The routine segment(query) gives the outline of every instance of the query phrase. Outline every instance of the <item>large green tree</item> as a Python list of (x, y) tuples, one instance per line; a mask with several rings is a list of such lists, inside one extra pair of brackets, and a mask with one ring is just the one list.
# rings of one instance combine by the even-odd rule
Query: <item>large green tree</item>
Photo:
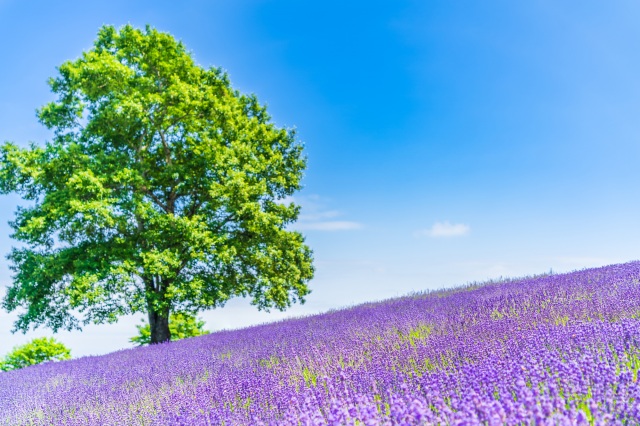
[(78, 328), (89, 323), (115, 322), (119, 316), (137, 312), (148, 312), (152, 344), (170, 340), (170, 312), (192, 313), (221, 306), (233, 296), (249, 297), (258, 309), (285, 309), (309, 293), (307, 283), (313, 277), (312, 253), (301, 234), (285, 228), (297, 219), (299, 207), (285, 200), (299, 188), (306, 161), (293, 131), (275, 126), (254, 95), (244, 95), (233, 89), (223, 70), (198, 66), (184, 46), (169, 34), (148, 28), (141, 30), (128, 26), (122, 28), (102, 27), (92, 49), (58, 67), (59, 75), (48, 82), (57, 99), (38, 110), (38, 119), (55, 135), (42, 146), (34, 144), (24, 149), (10, 142), (0, 146), (0, 193), (18, 193), (30, 203), (16, 211), (13, 238), (23, 243), (8, 254), (15, 277), (2, 303), (6, 310), (19, 310), (15, 331), (45, 325), (55, 330)]

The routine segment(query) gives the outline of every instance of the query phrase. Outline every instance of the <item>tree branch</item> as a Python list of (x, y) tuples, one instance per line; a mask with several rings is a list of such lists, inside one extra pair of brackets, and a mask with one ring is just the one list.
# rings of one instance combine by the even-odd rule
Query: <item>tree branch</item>
[(165, 160), (169, 166), (172, 165), (171, 155), (170, 154), (170, 150), (163, 131), (159, 129), (158, 133), (160, 137), (162, 143), (165, 156)]
[(168, 206), (162, 203), (162, 202), (152, 191), (147, 188), (143, 186), (142, 188), (141, 188), (145, 195), (147, 195), (163, 210), (167, 213), (174, 213), (170, 211)]

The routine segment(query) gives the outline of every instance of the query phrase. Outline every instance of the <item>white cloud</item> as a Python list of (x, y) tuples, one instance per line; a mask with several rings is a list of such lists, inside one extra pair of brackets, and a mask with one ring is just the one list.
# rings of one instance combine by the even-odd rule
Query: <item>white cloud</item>
[(303, 213), (299, 215), (299, 220), (304, 221), (318, 221), (323, 219), (327, 219), (334, 218), (340, 216), (340, 212), (334, 210), (329, 211), (319, 211), (312, 213), (305, 214)]
[(362, 224), (354, 221), (344, 220), (338, 220), (342, 213), (338, 210), (326, 208), (329, 201), (317, 195), (310, 195), (302, 197), (287, 197), (281, 201), (284, 203), (294, 202), (302, 207), (300, 215), (297, 222), (290, 225), (290, 228), (300, 231), (346, 231), (364, 228)]
[(360, 229), (363, 227), (360, 223), (348, 221), (322, 221), (306, 222), (302, 221), (292, 226), (295, 230), (307, 230), (330, 231), (336, 231), (351, 230)]
[(429, 229), (422, 230), (417, 233), (420, 235), (436, 238), (442, 238), (462, 236), (469, 234), (470, 230), (469, 226), (465, 224), (452, 224), (447, 221), (443, 222), (437, 222)]

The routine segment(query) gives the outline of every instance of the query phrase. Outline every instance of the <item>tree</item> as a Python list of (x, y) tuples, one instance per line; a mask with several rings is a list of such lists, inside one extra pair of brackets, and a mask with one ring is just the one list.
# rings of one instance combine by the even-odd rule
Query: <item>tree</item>
[(298, 189), (306, 161), (294, 131), (275, 126), (255, 95), (244, 95), (233, 89), (223, 70), (198, 66), (180, 41), (148, 27), (144, 29), (101, 27), (93, 48), (58, 68), (59, 75), (48, 82), (57, 99), (38, 110), (38, 120), (54, 133), (42, 148), (34, 143), (24, 149), (10, 142), (0, 146), (0, 194), (17, 192), (32, 204), (18, 209), (12, 225), (15, 239), (23, 243), (8, 255), (14, 275), (2, 305), (9, 311), (22, 308), (13, 331), (44, 325), (57, 329), (81, 329), (82, 324), (115, 322), (122, 315), (147, 311), (153, 343), (171, 340), (169, 322), (171, 312), (193, 313), (224, 305), (232, 296), (249, 297), (257, 309), (285, 309), (309, 294), (307, 283), (313, 276), (312, 253), (301, 234), (285, 228), (296, 220), (300, 209), (288, 198)]
[[(169, 325), (170, 331), (171, 341), (181, 340), (181, 339), (203, 335), (211, 333), (209, 331), (204, 329), (205, 322), (200, 320), (194, 315), (179, 313), (171, 313)], [(149, 324), (137, 325), (138, 335), (131, 338), (130, 342), (137, 344), (139, 346), (147, 345), (151, 343), (151, 332)]]
[(24, 345), (16, 347), (0, 361), (0, 371), (8, 371), (23, 368), (28, 366), (42, 363), (47, 361), (62, 360), (70, 359), (70, 350), (61, 343), (52, 338), (37, 338)]

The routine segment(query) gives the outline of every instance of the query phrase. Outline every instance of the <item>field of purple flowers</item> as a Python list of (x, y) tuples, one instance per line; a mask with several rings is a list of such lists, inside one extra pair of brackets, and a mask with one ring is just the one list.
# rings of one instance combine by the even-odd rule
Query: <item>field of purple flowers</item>
[(640, 261), (589, 270), (466, 287), (458, 289), (418, 295), (235, 331), (226, 331), (172, 343), (121, 351), (108, 355), (40, 365), (0, 374), (0, 425), (317, 425), (362, 425), (437, 424), (454, 425), (551, 424), (555, 425), (640, 424)]

